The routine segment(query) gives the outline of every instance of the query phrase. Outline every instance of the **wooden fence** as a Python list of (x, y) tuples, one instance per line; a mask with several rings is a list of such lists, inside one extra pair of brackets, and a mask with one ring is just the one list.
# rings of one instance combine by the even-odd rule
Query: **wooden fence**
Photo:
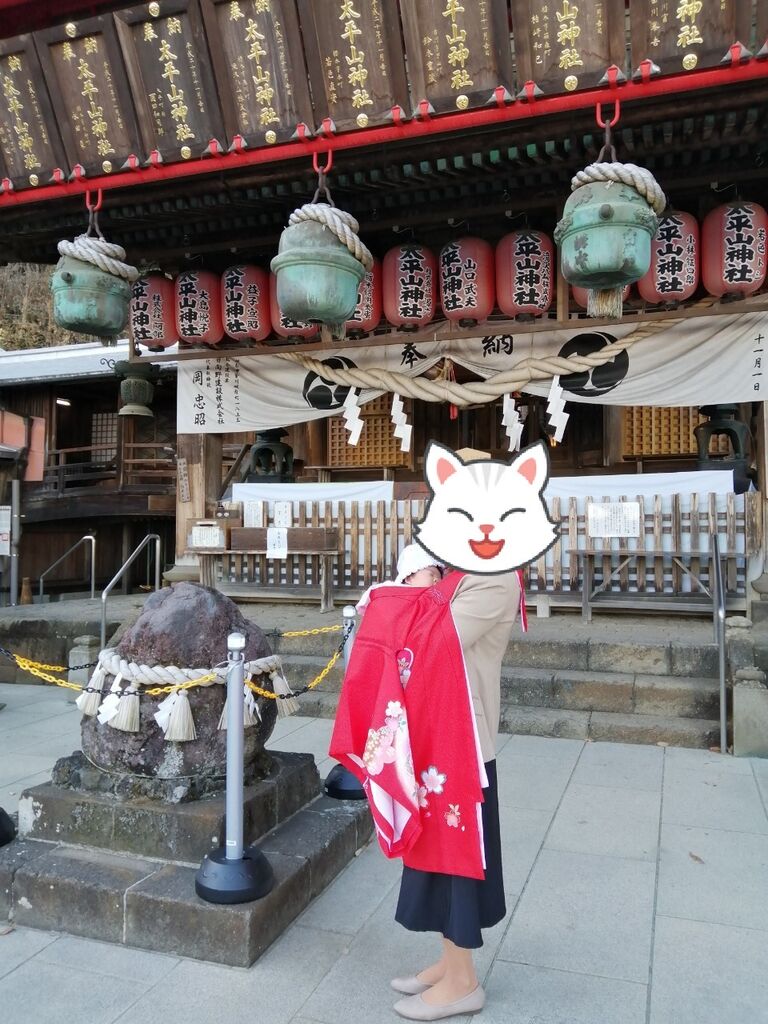
[[(587, 536), (588, 508), (591, 501), (609, 501), (597, 495), (585, 499), (553, 497), (549, 502), (550, 517), (560, 522), (560, 534), (554, 547), (526, 570), (527, 589), (533, 593), (562, 594), (581, 593), (580, 562), (574, 552), (585, 547), (604, 548), (606, 557), (597, 563), (597, 574), (607, 576), (619, 566), (618, 550), (678, 550), (704, 553), (703, 557), (692, 556), (692, 570), (705, 584), (710, 580), (709, 537), (717, 531), (723, 553), (728, 555), (725, 568), (728, 592), (733, 596), (745, 596), (750, 559), (759, 554), (762, 544), (761, 495), (754, 493), (743, 495), (713, 495), (631, 496), (620, 500), (638, 501), (640, 508), (640, 537), (602, 540)], [(370, 584), (391, 578), (399, 550), (413, 538), (413, 526), (423, 517), (424, 500), (354, 503), (294, 502), (293, 525), (339, 528), (339, 552), (334, 569), (334, 587), (337, 592), (359, 592)], [(319, 558), (311, 556), (293, 556), (281, 561), (260, 556), (222, 555), (216, 574), (223, 584), (290, 587), (319, 586)], [(648, 593), (678, 593), (689, 584), (682, 571), (669, 556), (632, 559), (612, 584), (614, 590)], [(262, 502), (263, 525), (273, 525), (271, 504)]]

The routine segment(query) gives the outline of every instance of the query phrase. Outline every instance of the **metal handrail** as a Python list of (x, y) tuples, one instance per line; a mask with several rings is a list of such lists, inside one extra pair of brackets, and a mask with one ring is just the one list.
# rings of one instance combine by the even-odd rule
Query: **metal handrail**
[(148, 534), (133, 551), (101, 593), (101, 620), (100, 645), (103, 650), (106, 644), (106, 629), (107, 621), (106, 616), (107, 598), (114, 585), (120, 580), (125, 571), (135, 560), (141, 552), (151, 541), (155, 541), (155, 591), (160, 590), (161, 542), (161, 537), (156, 534)]
[(84, 535), (42, 573), (39, 578), (39, 598), (42, 603), (44, 592), (44, 579), (46, 575), (54, 569), (62, 562), (83, 543), (90, 542), (91, 547), (90, 568), (90, 599), (95, 599), (95, 570), (96, 540), (93, 535)]
[(727, 753), (727, 704), (726, 671), (725, 622), (726, 603), (720, 551), (719, 538), (716, 533), (712, 535), (712, 549), (714, 565), (714, 585), (712, 589), (714, 637), (718, 647), (719, 682), (720, 689), (720, 747), (721, 753)]

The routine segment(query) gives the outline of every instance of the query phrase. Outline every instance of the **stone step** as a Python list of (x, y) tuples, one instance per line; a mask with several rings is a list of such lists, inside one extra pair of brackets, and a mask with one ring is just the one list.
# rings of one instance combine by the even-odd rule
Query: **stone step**
[[(509, 643), (503, 660), (504, 666), (520, 668), (633, 673), (647, 675), (693, 677), (716, 677), (718, 672), (718, 652), (715, 643), (696, 644), (692, 642), (648, 643), (604, 641), (600, 640), (536, 639), (529, 637), (515, 637)], [(301, 666), (324, 665), (338, 645), (339, 637), (335, 634), (322, 634), (317, 637), (280, 639), (275, 646), (286, 664)], [(340, 663), (335, 672), (341, 676)]]
[[(19, 833), (23, 838), (95, 847), (114, 853), (129, 854), (183, 863), (196, 863), (207, 853), (224, 844), (226, 803), (224, 794), (180, 803), (170, 803), (148, 799), (117, 800), (108, 794), (46, 783), (24, 791), (19, 802)], [(320, 794), (320, 780), (311, 754), (272, 752), (273, 767), (266, 778), (244, 788), (243, 813), (245, 843), (250, 844), (260, 839)]]
[(258, 901), (234, 906), (207, 903), (195, 895), (194, 880), (197, 867), (32, 840), (15, 840), (0, 850), (0, 921), (9, 916), (17, 924), (234, 966), (249, 967), (330, 882), (371, 836), (371, 821), (366, 801), (336, 801), (322, 796), (277, 827), (258, 844), (273, 867), (277, 882), (271, 893)]
[(697, 718), (717, 716), (719, 707), (719, 691), (717, 681), (710, 679), (590, 671), (534, 669), (528, 668), (512, 669), (506, 666), (502, 672), (502, 700), (511, 705), (579, 710), (668, 715)]
[(719, 724), (716, 720), (594, 711), (567, 710), (543, 707), (525, 707), (504, 703), (501, 710), (501, 732), (518, 734), (644, 744), (665, 744), (671, 746), (705, 748), (719, 743)]

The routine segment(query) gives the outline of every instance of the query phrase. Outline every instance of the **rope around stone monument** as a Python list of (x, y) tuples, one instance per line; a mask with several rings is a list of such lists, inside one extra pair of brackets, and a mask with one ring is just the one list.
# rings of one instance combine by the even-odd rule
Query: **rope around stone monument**
[(58, 244), (59, 255), (71, 257), (96, 266), (101, 270), (113, 276), (120, 277), (132, 283), (138, 279), (139, 273), (137, 268), (125, 262), (126, 252), (119, 244), (107, 242), (104, 238), (83, 234), (76, 237), (74, 241), (62, 240)]
[[(333, 368), (321, 360), (302, 353), (288, 352), (277, 353), (280, 358), (295, 362), (327, 381), (356, 388), (380, 390), (432, 402), (444, 401), (462, 407), (490, 402), (506, 394), (521, 390), (531, 382), (591, 370), (607, 363), (643, 339), (682, 321), (682, 318), (645, 322), (624, 338), (588, 355), (529, 357), (509, 368), (484, 380), (463, 384), (448, 380), (433, 380), (423, 377), (411, 377), (399, 372), (376, 368)], [(695, 305), (703, 307), (711, 305), (717, 300), (708, 298)]]
[(291, 213), (289, 220), (289, 225), (294, 226), (302, 222), (313, 221), (321, 224), (333, 233), (348, 249), (351, 254), (362, 263), (366, 271), (371, 271), (373, 264), (373, 257), (370, 251), (361, 240), (358, 235), (359, 229), (359, 223), (351, 214), (326, 204), (312, 202), (304, 205)]
[(574, 175), (571, 182), (571, 190), (575, 191), (582, 186), (596, 182), (620, 182), (633, 188), (645, 199), (657, 215), (661, 215), (666, 207), (667, 202), (665, 194), (650, 171), (637, 165), (617, 162), (598, 162), (588, 166)]

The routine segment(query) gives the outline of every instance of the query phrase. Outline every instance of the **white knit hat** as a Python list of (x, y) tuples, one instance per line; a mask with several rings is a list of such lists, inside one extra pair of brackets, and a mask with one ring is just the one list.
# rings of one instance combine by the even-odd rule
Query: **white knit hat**
[(411, 575), (419, 570), (433, 566), (438, 567), (442, 573), (444, 565), (430, 554), (419, 544), (414, 542), (406, 546), (401, 553), (397, 563), (397, 574), (395, 582), (402, 583)]

